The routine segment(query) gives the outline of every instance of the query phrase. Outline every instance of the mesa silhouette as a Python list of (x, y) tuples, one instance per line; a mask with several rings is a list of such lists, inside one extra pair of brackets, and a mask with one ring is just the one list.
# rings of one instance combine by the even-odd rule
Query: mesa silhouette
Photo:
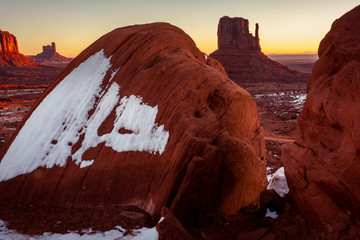
[(285, 66), (268, 58), (266, 55), (261, 52), (259, 32), (259, 26), (257, 23), (254, 37), (249, 31), (249, 23), (247, 19), (237, 17), (232, 18), (225, 16), (219, 20), (217, 36), (218, 34), (218, 49), (209, 55), (221, 63), (225, 69), (230, 79), (231, 79), (238, 84), (252, 82), (259, 82), (270, 81), (283, 82), (306, 81), (309, 75), (307, 74), (292, 70)]

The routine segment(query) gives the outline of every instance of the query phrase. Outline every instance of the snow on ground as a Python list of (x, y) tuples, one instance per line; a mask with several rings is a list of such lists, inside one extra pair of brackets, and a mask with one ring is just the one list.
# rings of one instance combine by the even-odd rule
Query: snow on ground
[(285, 196), (289, 191), (289, 190), (286, 178), (284, 171), (284, 167), (281, 167), (275, 172), (269, 182), (267, 189), (274, 189), (281, 197), (285, 197)]
[(268, 104), (273, 105), (287, 105), (287, 103), (291, 103), (296, 109), (301, 110), (306, 100), (306, 93), (304, 92), (298, 92), (289, 91), (285, 92), (267, 93), (254, 94), (252, 97), (256, 100), (259, 99), (270, 99)]
[(104, 232), (94, 231), (90, 229), (85, 230), (78, 232), (70, 232), (65, 234), (51, 233), (45, 233), (42, 235), (36, 235), (32, 236), (19, 233), (14, 230), (8, 229), (4, 221), (0, 220), (0, 239), (3, 240), (66, 240), (112, 240), (116, 239), (123, 240), (158, 240), (159, 236), (157, 230), (156, 232), (156, 227), (150, 228), (144, 228), (133, 230), (131, 234), (124, 235), (125, 231), (122, 227), (118, 226), (115, 229)]
[(268, 207), (267, 210), (265, 217), (269, 217), (274, 219), (278, 217), (279, 215), (276, 211), (272, 212), (274, 211), (271, 211)]
[(272, 169), (276, 167), (267, 166), (266, 168), (267, 170), (267, 179), (269, 183), (270, 181), (273, 176), (273, 174), (271, 174), (271, 171), (274, 170)]
[[(119, 92), (120, 86), (115, 82), (108, 86), (102, 87), (104, 77), (111, 68), (110, 59), (105, 56), (102, 49), (82, 63), (68, 75), (54, 88), (34, 111), (22, 128), (0, 163), (0, 181), (8, 180), (22, 174), (30, 173), (39, 167), (51, 168), (55, 166), (65, 166), (66, 161), (71, 154), (72, 147), (79, 139), (81, 135), (85, 133), (85, 138), (80, 149), (72, 157), (73, 161), (81, 167), (86, 167), (92, 164), (91, 160), (83, 162), (82, 155), (86, 150), (102, 142), (107, 146), (119, 152), (128, 151), (144, 151), (162, 154), (168, 141), (169, 132), (164, 130), (164, 125), (158, 126), (155, 121), (158, 110), (157, 106), (152, 107), (142, 102), (142, 98), (134, 95), (120, 99)], [(109, 134), (98, 136), (98, 128), (115, 108), (116, 116), (113, 129)], [(119, 69), (111, 73), (109, 84)], [(131, 133), (120, 134), (119, 131), (123, 128)], [(95, 111), (92, 116), (87, 115), (95, 106)]]

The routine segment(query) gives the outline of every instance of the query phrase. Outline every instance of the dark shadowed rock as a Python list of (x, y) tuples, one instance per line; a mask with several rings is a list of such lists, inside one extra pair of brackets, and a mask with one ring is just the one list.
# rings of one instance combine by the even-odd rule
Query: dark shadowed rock
[(189, 240), (194, 239), (181, 224), (167, 207), (163, 207), (161, 211), (161, 215), (160, 222), (156, 225), (156, 229), (159, 234), (159, 240)]
[(283, 147), (282, 154), (282, 160), (285, 166), (285, 172), (290, 190), (290, 197), (304, 217), (313, 224), (329, 232), (338, 233), (348, 229), (352, 235), (354, 225), (359, 224), (360, 180), (360, 157), (359, 153), (360, 145), (360, 17), (360, 5), (334, 22), (330, 30), (320, 44), (318, 53), (319, 59), (315, 65), (307, 86), (307, 98), (302, 112), (297, 119), (296, 142)]
[(266, 214), (268, 208), (269, 210), (273, 212), (277, 212), (277, 214), (281, 214), (284, 210), (286, 201), (284, 197), (283, 199), (274, 189), (268, 189), (263, 191), (260, 195), (260, 208), (259, 212), (262, 217)]
[(232, 214), (257, 199), (266, 185), (263, 130), (260, 124), (256, 104), (248, 93), (234, 83), (223, 73), (223, 69), (217, 61), (204, 55), (196, 46), (192, 39), (180, 29), (165, 23), (156, 23), (116, 29), (97, 40), (70, 63), (66, 70), (53, 82), (32, 108), (3, 154), (0, 166), (0, 203), (11, 203), (43, 204), (47, 206), (105, 208), (112, 206), (135, 206), (158, 218), (162, 207), (168, 207), (182, 224), (190, 225), (212, 213)]

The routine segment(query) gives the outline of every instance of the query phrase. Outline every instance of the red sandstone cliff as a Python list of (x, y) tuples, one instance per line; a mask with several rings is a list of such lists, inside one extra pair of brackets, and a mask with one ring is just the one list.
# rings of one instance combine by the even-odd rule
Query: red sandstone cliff
[(178, 28), (164, 23), (119, 28), (103, 36), (82, 52), (50, 86), (25, 118), (21, 127), (14, 136), (0, 163), (0, 203), (28, 203), (47, 206), (105, 208), (112, 206), (135, 206), (148, 212), (155, 218), (159, 216), (162, 207), (168, 207), (183, 224), (192, 225), (209, 214), (218, 213), (232, 214), (256, 199), (267, 183), (266, 176), (263, 132), (255, 102), (248, 93), (229, 79), (220, 64), (200, 51), (191, 38)]
[(266, 81), (274, 81), (281, 82), (307, 80), (308, 75), (290, 69), (270, 59), (265, 55), (261, 51), (259, 35), (259, 25), (256, 23), (255, 34), (255, 38), (249, 31), (249, 23), (247, 19), (241, 18), (230, 18), (226, 16), (220, 19), (218, 27), (218, 49), (209, 55), (219, 61), (224, 67), (229, 77), (239, 85), (243, 82)]
[(0, 29), (0, 53), (19, 53), (17, 41), (15, 36), (6, 31), (1, 31)]
[(32, 67), (37, 66), (37, 64), (28, 58), (23, 55), (19, 53), (18, 46), (18, 44), (15, 36), (6, 31), (1, 31), (0, 29), (0, 66), (9, 66), (28, 67)]
[(261, 51), (260, 42), (258, 32), (259, 27), (256, 23), (256, 31), (255, 37), (250, 34), (249, 29), (249, 23), (247, 19), (235, 17), (236, 18), (230, 18), (226, 16), (220, 19), (218, 26), (218, 45), (219, 49), (242, 49), (246, 50), (251, 49)]
[(289, 194), (299, 210), (309, 222), (332, 234), (336, 238), (342, 235), (346, 239), (359, 239), (360, 199), (360, 151), (360, 64), (360, 5), (335, 21), (330, 30), (321, 42), (318, 50), (319, 58), (315, 65), (307, 86), (307, 98), (302, 112), (297, 119), (296, 142), (283, 147), (281, 157), (285, 167), (285, 172), (290, 190)]

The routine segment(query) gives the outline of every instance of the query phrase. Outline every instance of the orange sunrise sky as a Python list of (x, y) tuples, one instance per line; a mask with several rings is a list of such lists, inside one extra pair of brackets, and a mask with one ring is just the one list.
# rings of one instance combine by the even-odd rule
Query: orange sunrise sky
[(217, 49), (217, 24), (221, 16), (240, 17), (249, 19), (251, 32), (254, 33), (255, 22), (260, 24), (260, 41), (263, 52), (267, 54), (291, 54), (316, 53), (320, 41), (329, 30), (333, 21), (359, 4), (358, 0), (304, 0), (300, 1), (284, 0), (224, 0), (220, 1), (204, 0), (184, 0), (180, 1), (166, 0), (130, 0), (126, 1), (120, 0), (13, 0), (1, 0), (0, 29), (4, 31), (8, 31), (16, 36), (19, 44), (20, 52), (26, 55), (34, 55), (42, 51), (42, 46), (56, 41), (58, 53), (70, 57), (74, 57), (102, 35), (116, 28), (129, 25), (157, 22), (168, 22), (181, 28), (192, 37), (200, 49), (208, 54)]

